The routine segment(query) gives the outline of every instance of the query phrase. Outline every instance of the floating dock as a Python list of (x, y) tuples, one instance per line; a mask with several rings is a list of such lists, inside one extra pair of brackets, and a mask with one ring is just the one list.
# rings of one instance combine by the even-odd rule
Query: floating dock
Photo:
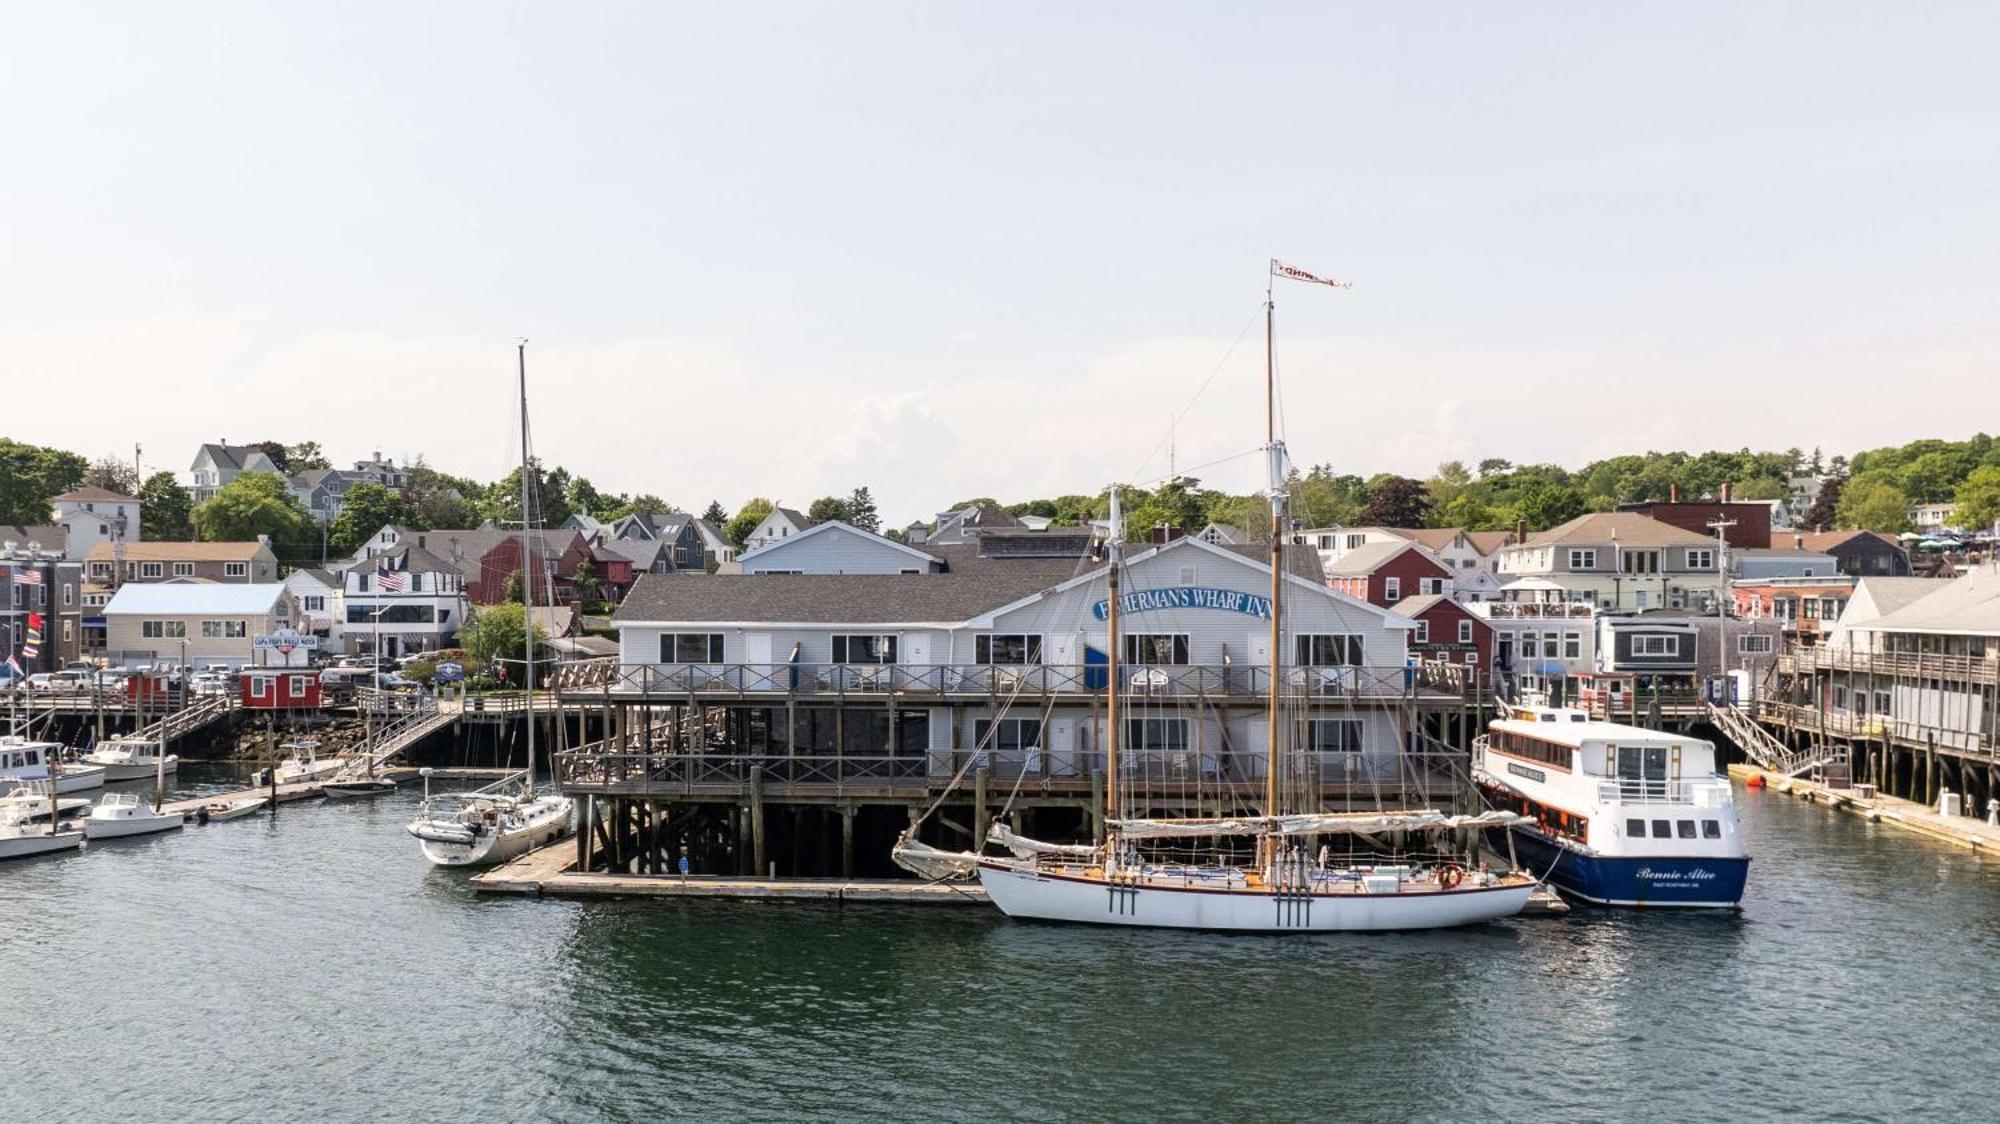
[[(990, 905), (986, 890), (977, 884), (924, 882), (908, 879), (772, 879), (703, 875), (629, 875), (575, 872), (575, 847), (566, 839), (474, 876), (470, 884), (480, 892), (590, 897), (627, 896), (880, 904)], [(1549, 915), (1567, 913), (1570, 907), (1545, 886), (1533, 894), (1523, 915)]]
[(1738, 764), (1729, 766), (1730, 777), (1747, 780), (1755, 776), (1768, 791), (1789, 795), (1859, 815), (1867, 819), (1975, 851), (2000, 853), (2000, 827), (1973, 816), (1945, 816), (1929, 806), (1877, 792), (1868, 795), (1853, 788), (1836, 788), (1808, 779), (1787, 776), (1751, 765)]

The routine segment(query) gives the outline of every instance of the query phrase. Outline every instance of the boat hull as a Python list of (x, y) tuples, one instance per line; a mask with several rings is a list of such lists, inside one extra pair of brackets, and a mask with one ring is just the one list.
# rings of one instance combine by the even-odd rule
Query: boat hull
[(328, 781), (323, 784), (321, 790), (326, 797), (333, 799), (355, 799), (390, 794), (396, 791), (396, 786), (390, 781), (368, 781), (354, 782)]
[(80, 849), (84, 841), (84, 833), (73, 828), (66, 828), (53, 834), (43, 831), (39, 831), (22, 834), (0, 834), (0, 860), (25, 858)]
[[(123, 763), (119, 764), (105, 764), (100, 767), (104, 770), (100, 782), (121, 782), (148, 779), (155, 779), (160, 772), (159, 766), (153, 763)], [(164, 772), (170, 774), (177, 772), (177, 759), (171, 755), (165, 763)]]
[[(1529, 872), (1543, 877), (1562, 894), (1589, 904), (1629, 908), (1732, 909), (1740, 907), (1747, 879), (1749, 857), (1679, 856), (1620, 857), (1584, 854), (1561, 846), (1525, 826), (1511, 828), (1516, 857)], [(1504, 852), (1508, 840), (1496, 831), (1488, 841)]]
[(510, 861), (531, 850), (562, 838), (570, 832), (571, 810), (566, 802), (561, 808), (533, 818), (524, 825), (507, 830), (487, 830), (474, 834), (439, 831), (434, 835), (421, 833), (415, 826), (411, 830), (418, 838), (425, 857), (437, 866), (470, 866), (493, 865)]
[(1528, 883), (1434, 891), (1300, 895), (1174, 887), (1111, 885), (1100, 880), (1047, 874), (996, 863), (980, 863), (979, 876), (992, 901), (1010, 917), (1104, 925), (1248, 932), (1314, 932), (1418, 930), (1478, 924), (1519, 914), (1534, 888)]
[(85, 819), (83, 831), (85, 838), (94, 841), (99, 840), (134, 837), (180, 830), (184, 827), (185, 822), (180, 816), (164, 816), (160, 817)]

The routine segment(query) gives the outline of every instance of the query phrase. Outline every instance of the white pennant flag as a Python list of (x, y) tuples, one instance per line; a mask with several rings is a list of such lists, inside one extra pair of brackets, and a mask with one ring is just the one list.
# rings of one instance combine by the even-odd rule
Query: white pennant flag
[(1339, 288), (1352, 288), (1351, 282), (1321, 277), (1310, 272), (1281, 262), (1274, 258), (1270, 262), (1271, 275), (1298, 281), (1316, 283)]

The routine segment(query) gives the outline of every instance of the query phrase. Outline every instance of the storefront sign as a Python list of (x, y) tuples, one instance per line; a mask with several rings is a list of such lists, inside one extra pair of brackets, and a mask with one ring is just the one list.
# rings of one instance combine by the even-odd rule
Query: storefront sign
[[(1206, 587), (1173, 587), (1160, 589), (1147, 589), (1121, 594), (1119, 601), (1119, 614), (1124, 615), (1160, 610), (1189, 609), (1229, 611), (1268, 619), (1271, 615), (1271, 599), (1235, 590)], [(1092, 605), (1092, 611), (1097, 620), (1108, 620), (1108, 599)]]

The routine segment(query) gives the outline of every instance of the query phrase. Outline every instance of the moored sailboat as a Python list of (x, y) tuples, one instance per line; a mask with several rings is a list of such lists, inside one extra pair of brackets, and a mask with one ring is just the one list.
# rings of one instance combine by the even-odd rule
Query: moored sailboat
[[(1296, 747), (1286, 744), (1284, 640), (1286, 456), (1276, 430), (1273, 302), (1266, 292), (1266, 444), (1270, 509), (1269, 688), (1265, 716), (1267, 737), (1262, 808), (1254, 814), (1183, 819), (1121, 816), (1120, 631), (1122, 526), (1118, 488), (1111, 489), (1111, 533), (1106, 565), (1105, 777), (1102, 801), (1103, 841), (1091, 844), (1054, 844), (1026, 838), (996, 820), (982, 839), (1007, 853), (947, 852), (921, 844), (907, 832), (892, 852), (899, 865), (926, 876), (975, 872), (994, 903), (1009, 916), (1095, 924), (1264, 932), (1424, 929), (1477, 923), (1511, 916), (1524, 908), (1537, 882), (1521, 872), (1489, 872), (1476, 861), (1476, 853), (1446, 850), (1443, 833), (1478, 836), (1478, 829), (1507, 827), (1521, 818), (1510, 811), (1453, 816), (1433, 809), (1327, 814), (1315, 806), (1288, 810), (1282, 777), (1297, 777)], [(1398, 849), (1376, 861), (1335, 860), (1331, 846), (1309, 855), (1309, 841), (1333, 836), (1362, 841), (1406, 835), (1432, 832), (1441, 844), (1415, 857)], [(1207, 860), (1161, 853), (1174, 840), (1205, 840)], [(1235, 841), (1253, 841), (1255, 858), (1246, 864), (1229, 860)], [(1273, 276), (1323, 280), (1272, 262)]]
[(535, 639), (536, 570), (532, 530), (534, 510), (531, 489), (535, 468), (530, 449), (525, 369), (525, 342), (517, 349), (520, 407), (521, 542), (526, 726), (526, 769), (473, 792), (432, 795), (429, 791), (430, 770), (424, 770), (425, 796), (417, 816), (406, 828), (432, 863), (444, 866), (487, 865), (506, 861), (569, 834), (574, 812), (573, 801), (555, 792), (539, 793), (536, 786)]

